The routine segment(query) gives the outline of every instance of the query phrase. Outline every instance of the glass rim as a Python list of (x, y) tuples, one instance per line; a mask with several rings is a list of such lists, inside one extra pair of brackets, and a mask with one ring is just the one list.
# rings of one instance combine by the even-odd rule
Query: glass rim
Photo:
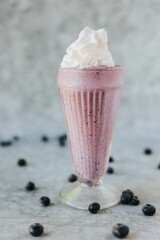
[(92, 67), (94, 66), (90, 67), (81, 68), (79, 67), (59, 67), (59, 70), (62, 71), (72, 71), (70, 70), (75, 71), (81, 71), (85, 72), (90, 71), (114, 71), (112, 70), (122, 71), (123, 69), (120, 65), (116, 65), (112, 67), (104, 66)]

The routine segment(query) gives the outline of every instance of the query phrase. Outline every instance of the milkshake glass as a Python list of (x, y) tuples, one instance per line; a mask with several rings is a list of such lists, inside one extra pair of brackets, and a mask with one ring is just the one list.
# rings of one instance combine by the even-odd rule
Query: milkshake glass
[(101, 179), (106, 170), (111, 148), (112, 136), (117, 108), (119, 101), (120, 91), (123, 81), (122, 67), (118, 66), (109, 67), (105, 66), (97, 66), (99, 67), (78, 68), (80, 67), (66, 68), (60, 68), (58, 74), (58, 86), (66, 124), (68, 140), (70, 148), (74, 170), (79, 180), (62, 189), (60, 196), (61, 201), (73, 207), (81, 209), (88, 209), (89, 204), (93, 202), (98, 202), (102, 209), (110, 207), (118, 203), (120, 198), (119, 191), (112, 186), (104, 186)]

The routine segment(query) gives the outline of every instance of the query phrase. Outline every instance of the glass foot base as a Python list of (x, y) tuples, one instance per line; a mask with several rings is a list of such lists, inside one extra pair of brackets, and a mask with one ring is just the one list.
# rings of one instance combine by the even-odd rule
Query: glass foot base
[(117, 189), (112, 186), (108, 185), (104, 186), (105, 185), (101, 184), (94, 186), (90, 186), (86, 184), (76, 181), (77, 182), (73, 183), (66, 187), (64, 187), (60, 193), (60, 201), (70, 206), (75, 208), (87, 210), (89, 205), (93, 202), (98, 202), (100, 205), (102, 210), (113, 206), (119, 203), (120, 199), (120, 193)]

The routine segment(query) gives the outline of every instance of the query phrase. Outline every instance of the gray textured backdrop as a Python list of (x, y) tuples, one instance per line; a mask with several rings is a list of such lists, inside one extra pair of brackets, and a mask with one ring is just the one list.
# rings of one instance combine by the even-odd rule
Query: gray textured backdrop
[(88, 0), (84, 1), (72, 0), (0, 0), (0, 122), (9, 122), (9, 125), (18, 119), (22, 123), (24, 119), (36, 117), (41, 120), (54, 121), (59, 121), (63, 122), (56, 84), (57, 69), (67, 47), (72, 41), (76, 39), (81, 29), (87, 25), (96, 28), (105, 27), (108, 32), (110, 48), (116, 63), (121, 64), (124, 68), (125, 82), (122, 95), (120, 112), (119, 117), (127, 118), (131, 121), (136, 119), (140, 120), (155, 121), (158, 117), (159, 107), (156, 103), (160, 101), (160, 72), (159, 68), (160, 62), (159, 46), (160, 38), (159, 24), (160, 20), (160, 0), (107, 0)]

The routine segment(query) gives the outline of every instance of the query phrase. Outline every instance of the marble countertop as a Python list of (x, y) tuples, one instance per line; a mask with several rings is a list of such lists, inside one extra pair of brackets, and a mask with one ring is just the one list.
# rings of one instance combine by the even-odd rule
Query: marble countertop
[[(140, 240), (145, 239), (159, 240), (160, 230), (159, 226), (160, 222), (160, 180), (160, 172), (157, 168), (160, 158), (159, 140), (157, 134), (157, 128), (152, 123), (148, 127), (142, 122), (138, 124), (124, 124), (118, 127), (115, 133), (113, 142), (112, 155), (115, 159), (115, 163), (110, 163), (114, 168), (115, 174), (104, 176), (104, 183), (112, 183), (121, 190), (130, 188), (138, 196), (141, 202), (140, 206), (129, 206), (119, 205), (101, 212), (95, 215), (90, 214), (88, 211), (77, 210), (61, 204), (58, 199), (59, 192), (63, 185), (68, 184), (67, 178), (73, 171), (71, 164), (68, 146), (60, 147), (56, 138), (58, 134), (60, 127), (57, 126), (52, 138), (47, 144), (40, 141), (40, 134), (30, 135), (21, 134), (20, 140), (9, 147), (0, 147), (0, 236), (2, 240), (34, 239), (28, 232), (29, 225), (36, 222), (43, 224), (45, 229), (45, 233), (41, 239), (73, 240), (74, 239), (92, 240), (115, 239), (112, 235), (112, 226), (117, 223), (126, 223), (130, 228), (130, 233), (127, 239), (131, 239)], [(143, 204), (150, 203), (156, 206), (157, 212), (153, 217), (144, 216), (141, 210)], [(39, 199), (42, 195), (46, 195), (50, 197), (52, 201), (52, 205), (46, 208), (40, 206)], [(30, 192), (25, 192), (25, 186), (28, 181), (34, 181), (37, 187), (36, 191)], [(27, 167), (17, 167), (17, 159), (24, 157), (28, 163)], [(144, 147), (152, 147), (153, 154), (148, 156), (143, 154)]]

